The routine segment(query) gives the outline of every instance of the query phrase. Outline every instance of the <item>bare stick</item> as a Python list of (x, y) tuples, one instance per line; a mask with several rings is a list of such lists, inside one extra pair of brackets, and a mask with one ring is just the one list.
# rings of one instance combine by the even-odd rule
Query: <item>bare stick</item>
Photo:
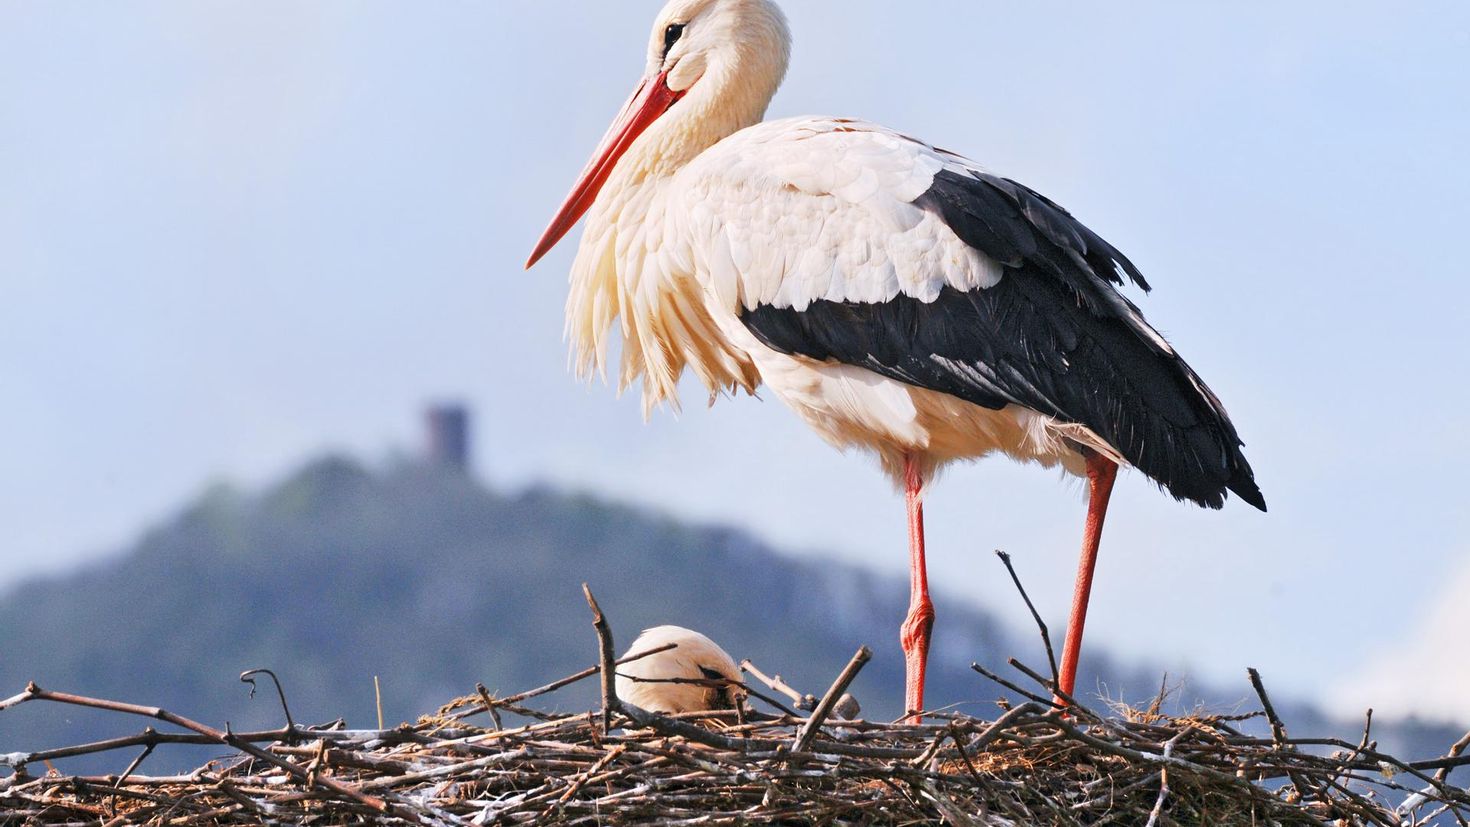
[[(689, 685), (715, 689), (736, 688), (771, 705), (783, 713), (795, 717), (799, 717), (798, 713), (776, 699), (754, 689), (745, 682), (722, 677), (718, 678), (649, 678), (618, 672), (617, 676), (639, 684)], [(737, 704), (736, 712), (744, 711)]]
[(604, 734), (610, 732), (612, 714), (620, 708), (615, 685), (615, 650), (611, 630), (603, 613), (588, 585), (584, 582), (583, 589), (585, 598), (593, 614), (593, 623), (599, 643), (599, 667), (601, 682), (602, 706), (602, 727)]
[[(1162, 815), (1164, 806), (1169, 794), (1168, 769), (1167, 763), (1160, 771), (1160, 792), (1145, 827), (1156, 827)], [(1175, 736), (1165, 743), (1162, 754), (1166, 762), (1171, 759), (1174, 747), (1183, 736), (1189, 734), (1187, 730)]]
[[(1272, 731), (1273, 740), (1277, 748), (1282, 750), (1293, 749), (1288, 743), (1287, 731), (1270, 699), (1258, 670), (1252, 667), (1247, 669), (1251, 684), (1262, 704)], [(1287, 776), (1296, 792), (1298, 798), (1302, 798), (1311, 787), (1310, 782), (1303, 776), (1297, 773), (1288, 773)]]
[[(598, 674), (601, 666), (592, 666), (577, 673), (529, 691), (494, 700), (496, 705), (503, 707), (547, 694)], [(669, 643), (661, 646), (631, 654), (614, 662), (617, 667), (677, 648), (678, 643)], [(456, 720), (465, 718), (483, 711), (478, 708), (456, 713), (450, 717)]]
[(1008, 659), (1008, 664), (1044, 687), (1051, 689), (1053, 696), (1053, 705), (1065, 707), (1073, 714), (1079, 712), (1094, 718), (1099, 718), (1096, 714), (1086, 707), (1079, 704), (1074, 697), (1056, 688), (1049, 687), (1047, 680), (1015, 658)]
[(861, 646), (820, 701), (810, 717), (799, 732), (792, 751), (796, 753), (804, 752), (810, 745), (820, 727), (866, 663), (872, 658), (872, 652), (867, 646)]
[(38, 686), (34, 682), (30, 682), (24, 691), (0, 702), (0, 711), (3, 711), (35, 699), (36, 694), (40, 691)]
[(1457, 766), (1470, 764), (1470, 760), (1463, 761), (1459, 760), (1461, 756), (1470, 746), (1470, 731), (1448, 750), (1445, 759), (1446, 763), (1439, 770), (1434, 777), (1435, 781), (1441, 784), (1445, 783), (1451, 770)]
[[(297, 728), (290, 712), (280, 680), (272, 670), (266, 669), (253, 669), (241, 673), (239, 680), (250, 685), (250, 697), (253, 698), (256, 690), (256, 676), (262, 674), (267, 675), (272, 681), (278, 694), (278, 698), (286, 720), (288, 733), (294, 732)], [(379, 719), (379, 730), (383, 728), (380, 714)]]
[(1343, 774), (1347, 771), (1346, 767), (1354, 762), (1367, 750), (1372, 746), (1376, 746), (1376, 743), (1371, 741), (1374, 710), (1370, 708), (1366, 710), (1364, 730), (1358, 746), (1343, 763), (1344, 767), (1332, 777), (1332, 783), (1336, 785), (1341, 779)]
[(1038, 627), (1048, 660), (1052, 678), (1049, 689), (1056, 692), (1060, 687), (1059, 670), (1048, 628), (1033, 603), (1014, 567), (1011, 556), (1002, 550), (996, 550), (996, 554), (1004, 564)]
[(949, 726), (950, 736), (956, 746), (959, 755), (966, 767), (972, 780), (979, 784), (983, 784), (977, 768), (969, 756), (963, 738), (963, 734), (957, 725), (952, 722)]
[(497, 731), (503, 730), (504, 728), (496, 703), (483, 683), (477, 683), (475, 687), (476, 691), (485, 707), (485, 711), (488, 712)]
[(752, 675), (772, 690), (785, 695), (791, 699), (796, 709), (809, 712), (815, 709), (819, 700), (813, 695), (802, 693), (792, 687), (779, 675), (767, 676), (748, 659), (740, 661), (740, 668)]
[(1061, 707), (1051, 699), (1043, 698), (1027, 690), (991, 671), (977, 662), (973, 662), (970, 668), (991, 681), (1033, 702), (1050, 707)]
[(376, 704), (377, 722), (379, 730), (384, 729), (384, 720), (382, 698), (381, 688), (379, 676), (374, 675), (375, 704)]
[[(149, 744), (144, 749), (127, 767), (114, 786), (114, 791), (121, 791), (127, 780), (155, 750), (155, 745)], [(111, 815), (116, 816), (116, 793), (110, 798), (109, 808)]]
[(1273, 738), (1279, 748), (1285, 748), (1287, 737), (1285, 726), (1277, 714), (1264, 686), (1261, 676), (1256, 668), (1248, 668), (1248, 674), (1250, 681), (1262, 704), (1271, 727)]
[(1160, 714), (1162, 710), (1168, 694), (1168, 675), (1166, 672), (1160, 683), (1159, 691), (1149, 706), (1146, 713), (1147, 717), (1152, 718), (1157, 718)]
[(983, 751), (1010, 728), (1014, 722), (1026, 716), (1033, 716), (1044, 711), (1044, 707), (1034, 702), (1028, 702), (1015, 707), (1004, 714), (992, 724), (970, 745), (971, 749), (978, 753)]
[(784, 714), (794, 717), (800, 717), (800, 713), (795, 709), (789, 707), (776, 698), (753, 688), (747, 683), (741, 685), (750, 695), (770, 705)]

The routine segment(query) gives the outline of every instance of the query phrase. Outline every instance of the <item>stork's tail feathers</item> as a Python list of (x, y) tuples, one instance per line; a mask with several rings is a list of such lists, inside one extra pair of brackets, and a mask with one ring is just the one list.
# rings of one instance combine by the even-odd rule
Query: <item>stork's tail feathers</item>
[(1253, 473), (1249, 465), (1237, 450), (1238, 463), (1234, 470), (1234, 474), (1228, 484), (1228, 489), (1244, 501), (1263, 512), (1267, 512), (1267, 505), (1263, 494), (1254, 479)]
[[(1169, 423), (1148, 423), (1155, 426), (1147, 429), (1152, 439), (1139, 440), (1119, 439), (1123, 444), (1119, 452), (1132, 464), (1177, 499), (1213, 509), (1222, 509), (1230, 492), (1262, 512), (1268, 511), (1265, 498), (1254, 478), (1253, 470), (1242, 452), (1243, 445), (1227, 415), (1212, 394), (1204, 387), (1204, 393), (1194, 399), (1199, 419), (1186, 428)], [(1136, 423), (1127, 423), (1134, 426), (1120, 429), (1111, 436), (1117, 437), (1138, 432)]]

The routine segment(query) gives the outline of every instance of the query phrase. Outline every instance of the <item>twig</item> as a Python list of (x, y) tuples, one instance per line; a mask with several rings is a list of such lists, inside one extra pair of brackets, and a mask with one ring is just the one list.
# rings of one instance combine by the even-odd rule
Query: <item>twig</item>
[(1343, 763), (1344, 767), (1343, 771), (1334, 775), (1332, 780), (1335, 784), (1340, 780), (1347, 767), (1372, 746), (1376, 746), (1376, 743), (1371, 741), (1374, 710), (1370, 708), (1366, 710), (1364, 730), (1358, 745)]
[(991, 671), (977, 662), (971, 664), (972, 669), (991, 681), (1025, 698), (1029, 701), (1048, 707), (1061, 708), (1051, 699), (1042, 697), (1022, 688), (1016, 684)]
[[(495, 700), (497, 706), (504, 707), (547, 694), (599, 674), (601, 666), (592, 666), (567, 677), (528, 691)], [(614, 662), (616, 667), (635, 662), (651, 656), (672, 650), (677, 648), (678, 643), (668, 643), (661, 646), (631, 654)], [(465, 711), (454, 713), (451, 717), (458, 720), (486, 711), (478, 708)]]
[[(661, 678), (650, 678), (616, 671), (616, 676), (634, 683), (643, 684), (687, 685), (715, 689), (736, 688), (769, 704), (788, 715), (798, 716), (797, 712), (790, 709), (776, 699), (759, 692), (744, 682), (723, 677), (717, 678), (685, 678), (681, 677)], [(735, 708), (736, 713), (743, 713), (743, 709), (738, 704)]]
[(1470, 748), (1470, 732), (1468, 732), (1459, 741), (1454, 744), (1445, 756), (1446, 763), (1441, 767), (1434, 777), (1434, 781), (1441, 784), (1446, 783), (1450, 772), (1454, 767), (1470, 764), (1470, 761), (1462, 762), (1458, 760), (1466, 750)]
[(1009, 710), (985, 729), (970, 746), (972, 750), (978, 753), (985, 751), (996, 739), (1002, 735), (1017, 721), (1027, 716), (1034, 716), (1044, 711), (1043, 707), (1033, 702), (1028, 702)]
[(1080, 713), (1094, 718), (1099, 717), (1089, 709), (1078, 703), (1076, 699), (1053, 684), (1049, 684), (1044, 678), (1015, 658), (1011, 658), (1007, 662), (1011, 666), (1044, 687), (1049, 688), (1053, 695), (1052, 705), (1067, 708), (1070, 714)]
[[(1160, 789), (1159, 794), (1145, 827), (1156, 827), (1162, 815), (1163, 809), (1169, 794), (1168, 767), (1167, 765), (1160, 769)], [(1163, 758), (1167, 760), (1172, 758), (1174, 747), (1183, 736), (1187, 734), (1187, 730), (1175, 736), (1165, 743), (1162, 753)]]
[[(382, 697), (380, 679), (378, 675), (374, 675), (374, 684), (375, 700), (377, 723), (380, 731), (384, 728), (384, 721)], [(496, 718), (492, 709), (492, 718)]]
[(602, 702), (602, 728), (605, 735), (611, 730), (611, 719), (614, 712), (621, 709), (615, 686), (615, 651), (613, 638), (609, 625), (588, 584), (582, 586), (585, 598), (593, 614), (593, 623), (599, 643), (599, 666)]
[(962, 733), (957, 725), (952, 722), (949, 726), (950, 736), (956, 747), (957, 752), (967, 769), (972, 779), (978, 784), (983, 783), (978, 770), (968, 754)]
[[(241, 673), (238, 680), (251, 686), (249, 697), (253, 698), (256, 690), (256, 676), (262, 674), (267, 675), (272, 681), (278, 694), (279, 699), (287, 725), (286, 729), (288, 733), (293, 733), (297, 730), (294, 720), (290, 712), (280, 680), (272, 670), (266, 669), (253, 669)], [(380, 713), (379, 718), (379, 730), (383, 728)]]
[(1248, 668), (1248, 676), (1253, 688), (1262, 704), (1271, 728), (1273, 738), (1279, 748), (1286, 748), (1287, 734), (1283, 723), (1277, 714), (1266, 690), (1258, 670), (1254, 668)]
[(861, 646), (818, 704), (796, 738), (793, 747), (793, 753), (803, 753), (810, 745), (820, 727), (866, 663), (872, 658), (872, 651), (866, 646)]
[(786, 715), (793, 717), (801, 717), (800, 712), (796, 709), (789, 707), (778, 699), (772, 696), (755, 689), (748, 683), (742, 683), (744, 690), (754, 697), (764, 702)]
[[(1252, 667), (1248, 671), (1248, 676), (1253, 688), (1261, 702), (1271, 728), (1273, 740), (1277, 749), (1285, 750), (1290, 748), (1287, 743), (1287, 732), (1270, 699), (1258, 670)], [(1303, 788), (1308, 785), (1296, 774), (1289, 773), (1288, 778), (1298, 799), (1302, 798), (1307, 791)]]
[(595, 776), (602, 772), (628, 749), (624, 744), (615, 747), (574, 780), (559, 800), (564, 802), (572, 798)]
[(748, 659), (740, 661), (740, 668), (749, 673), (772, 690), (787, 696), (798, 710), (809, 712), (815, 709), (819, 699), (813, 695), (802, 693), (787, 684), (780, 675), (767, 676)]
[(1032, 616), (1038, 628), (1045, 650), (1052, 677), (1049, 689), (1054, 691), (1060, 687), (1059, 671), (1048, 629), (1040, 614), (1035, 607), (1015, 569), (1010, 554), (1001, 550), (996, 550), (996, 554), (1005, 566)]
[[(1446, 763), (1437, 771), (1430, 784), (1407, 798), (1399, 807), (1400, 813), (1410, 813), (1432, 800), (1432, 796), (1446, 785), (1449, 774), (1457, 765), (1461, 763), (1458, 759), (1465, 750), (1470, 747), (1470, 731), (1451, 747), (1444, 760)], [(1458, 822), (1463, 825), (1467, 821), (1456, 811), (1454, 814)]]
[[(115, 790), (120, 791), (128, 779), (154, 751), (155, 745), (150, 743), (144, 749), (127, 767), (114, 785)], [(109, 808), (110, 813), (116, 816), (116, 794), (110, 799)]]
[(483, 683), (476, 683), (475, 688), (496, 729), (499, 730), (504, 730), (503, 724), (498, 711), (496, 701), (492, 697)]

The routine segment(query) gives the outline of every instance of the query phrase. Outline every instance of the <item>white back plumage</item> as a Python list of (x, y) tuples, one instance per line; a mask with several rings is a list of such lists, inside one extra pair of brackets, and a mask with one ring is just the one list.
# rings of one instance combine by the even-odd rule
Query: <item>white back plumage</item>
[[(645, 630), (630, 647), (628, 655), (646, 651), (673, 643), (678, 647), (619, 667), (615, 686), (619, 699), (647, 710), (671, 714), (729, 708), (742, 704), (745, 696), (738, 666), (724, 650), (703, 634), (677, 626), (661, 626)], [(699, 685), (669, 681), (696, 681), (713, 682), (721, 679), (729, 682), (726, 686)]]
[(683, 263), (719, 300), (720, 309), (728, 313), (765, 305), (803, 309), (817, 300), (881, 303), (902, 294), (931, 302), (945, 285), (966, 291), (993, 286), (1001, 277), (1001, 265), (963, 242), (938, 215), (913, 203), (933, 185), (935, 174), (946, 168), (964, 173), (976, 166), (882, 127), (860, 121), (825, 117), (778, 120), (744, 130), (713, 146), (681, 170), (670, 188), (672, 237), (686, 239), (692, 255)]

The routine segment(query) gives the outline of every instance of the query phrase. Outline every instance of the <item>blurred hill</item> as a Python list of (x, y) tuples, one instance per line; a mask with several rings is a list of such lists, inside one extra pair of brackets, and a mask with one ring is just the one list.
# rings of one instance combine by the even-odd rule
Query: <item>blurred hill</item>
[[(694, 526), (587, 497), (540, 491), (504, 496), (447, 467), (411, 466), (373, 472), (351, 460), (334, 457), (316, 461), (281, 483), (256, 494), (218, 486), (110, 563), (15, 589), (0, 602), (0, 697), (20, 691), (30, 679), (44, 687), (154, 705), (239, 729), (280, 725), (277, 704), (249, 697), (236, 676), (247, 668), (267, 667), (280, 674), (297, 721), (320, 722), (344, 716), (356, 726), (375, 723), (373, 676), (380, 676), (388, 723), (415, 718), (481, 683), (505, 694), (539, 685), (595, 663), (595, 645), (579, 584), (592, 584), (624, 648), (642, 628), (670, 622), (695, 628), (799, 687), (819, 694), (861, 643), (877, 653), (853, 689), (869, 716), (891, 718), (899, 713), (903, 672), (896, 632), (908, 602), (905, 582), (833, 563), (783, 556), (736, 529)], [(1017, 630), (940, 592), (930, 677), (933, 706), (994, 700), (995, 690), (967, 667), (975, 659), (997, 667), (1014, 655), (1040, 668), (1045, 662), (1020, 600), (1005, 609)], [(29, 704), (0, 716), (0, 752), (38, 749), (138, 731), (142, 723)], [(1094, 651), (1079, 683), (1138, 700), (1157, 691), (1158, 672), (1123, 669)], [(1379, 727), (1378, 738), (1411, 756), (1434, 756), (1460, 735), (1446, 727)], [(1357, 739), (1357, 724), (1332, 725), (1309, 707), (1278, 702), (1291, 724)], [(1236, 707), (1250, 692), (1243, 684), (1232, 693), (1191, 691), (1179, 700)], [(590, 683), (558, 696), (568, 711), (595, 705)], [(177, 757), (180, 770), (196, 760)]]

